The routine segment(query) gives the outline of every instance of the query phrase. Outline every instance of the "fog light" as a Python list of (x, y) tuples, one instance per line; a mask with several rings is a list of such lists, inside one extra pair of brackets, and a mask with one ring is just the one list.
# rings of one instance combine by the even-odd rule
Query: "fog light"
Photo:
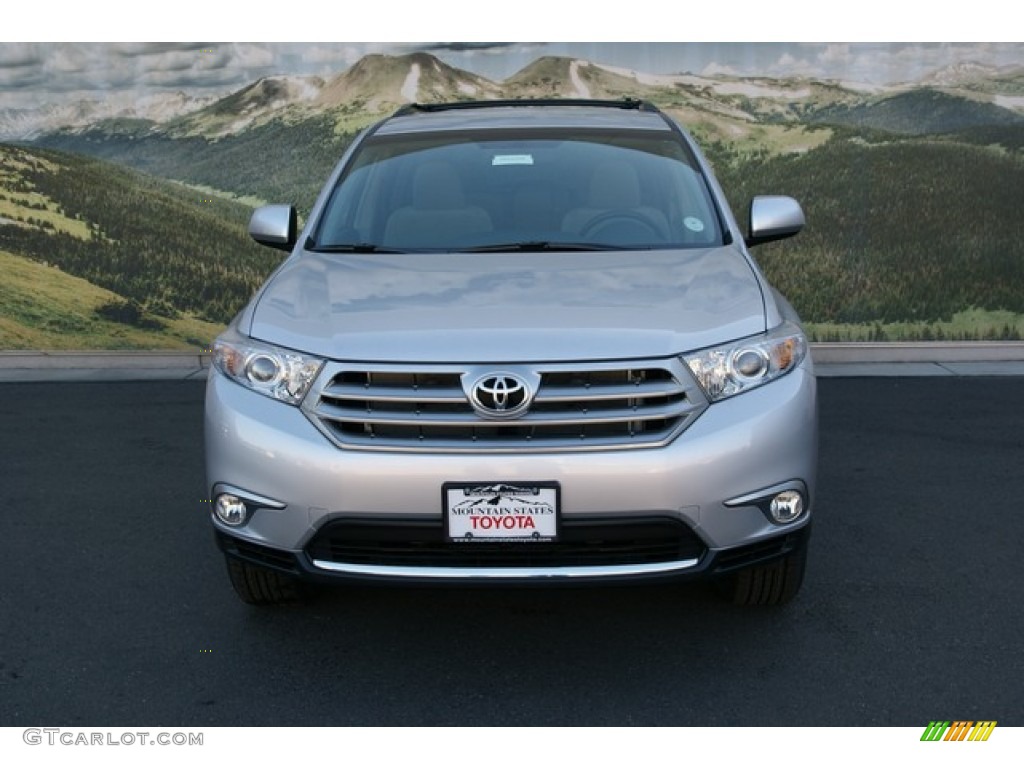
[(804, 510), (804, 498), (799, 492), (792, 490), (787, 490), (779, 493), (771, 500), (769, 511), (774, 522), (781, 524), (791, 522), (799, 517)]
[(224, 493), (217, 496), (215, 500), (214, 510), (217, 517), (225, 524), (231, 526), (237, 526), (241, 525), (246, 521), (247, 513), (247, 508), (245, 503), (239, 498), (231, 494)]

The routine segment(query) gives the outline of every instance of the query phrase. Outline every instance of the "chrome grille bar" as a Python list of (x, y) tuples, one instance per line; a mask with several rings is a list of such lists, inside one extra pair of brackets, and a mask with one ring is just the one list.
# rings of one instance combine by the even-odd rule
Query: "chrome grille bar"
[(684, 405), (668, 408), (642, 408), (593, 411), (564, 411), (556, 413), (529, 413), (513, 421), (484, 421), (474, 413), (433, 414), (428, 412), (406, 413), (369, 409), (345, 408), (322, 404), (316, 410), (323, 419), (339, 422), (368, 422), (386, 425), (458, 427), (469, 425), (474, 425), (484, 428), (497, 428), (513, 426), (564, 426), (578, 424), (617, 423), (644, 420), (671, 419), (684, 415), (693, 409)]

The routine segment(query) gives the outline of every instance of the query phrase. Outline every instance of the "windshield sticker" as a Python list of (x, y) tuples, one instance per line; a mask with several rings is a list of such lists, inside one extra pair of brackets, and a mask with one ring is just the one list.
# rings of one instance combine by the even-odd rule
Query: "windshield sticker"
[(492, 159), (492, 166), (515, 165), (533, 165), (533, 156), (529, 154), (509, 154), (505, 155), (495, 155)]
[(705, 225), (700, 219), (690, 216), (684, 219), (683, 223), (686, 228), (693, 232), (701, 232), (705, 229)]

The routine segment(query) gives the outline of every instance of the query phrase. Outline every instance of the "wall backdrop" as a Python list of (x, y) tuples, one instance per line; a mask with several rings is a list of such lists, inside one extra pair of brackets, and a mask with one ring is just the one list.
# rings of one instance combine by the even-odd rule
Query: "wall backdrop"
[(0, 44), (0, 349), (205, 348), (283, 255), (251, 244), (244, 231), (252, 207), (263, 202), (293, 202), (305, 214), (339, 156), (358, 131), (405, 102), (476, 98), (576, 97), (649, 99), (679, 119), (702, 143), (739, 218), (755, 193), (790, 194), (803, 202), (809, 225), (798, 238), (757, 248), (755, 255), (769, 277), (794, 303), (815, 340), (952, 340), (1021, 339), (1024, 326), (1024, 44), (557, 44), (477, 43), (390, 44)]

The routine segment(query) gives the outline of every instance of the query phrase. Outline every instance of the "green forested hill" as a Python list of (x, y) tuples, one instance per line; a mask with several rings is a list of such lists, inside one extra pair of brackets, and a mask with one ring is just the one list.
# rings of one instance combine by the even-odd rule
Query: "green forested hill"
[(809, 117), (809, 122), (848, 125), (902, 134), (917, 135), (950, 133), (986, 126), (1024, 126), (1024, 116), (991, 103), (973, 100), (932, 89), (920, 89), (880, 99), (870, 103), (850, 105), (838, 104), (813, 112)]
[(1024, 312), (1024, 218), (1019, 214), (1024, 197), (1024, 156), (996, 147), (970, 145), (948, 140), (905, 140), (875, 144), (837, 139), (799, 156), (779, 156), (718, 169), (738, 216), (744, 215), (749, 199), (756, 194), (789, 194), (802, 201), (807, 217), (807, 227), (797, 239), (755, 248), (755, 255), (777, 287), (788, 296), (806, 320), (818, 322), (854, 322), (935, 321), (970, 308)]
[(52, 134), (39, 140), (41, 146), (102, 158), (158, 176), (206, 186), (270, 202), (293, 203), (304, 213), (308, 213), (326, 179), (355, 134), (338, 130), (335, 116), (321, 115), (293, 123), (275, 120), (237, 134), (212, 139), (200, 136), (179, 136), (165, 132), (140, 132), (134, 127), (108, 122), (83, 132), (67, 132)]
[(133, 305), (121, 296), (51, 266), (0, 250), (0, 349), (82, 350), (87, 349), (205, 349), (223, 325), (203, 322), (183, 313), (174, 318), (160, 317), (146, 312), (132, 313)]
[(65, 274), (80, 277), (123, 298), (123, 307), (114, 303), (104, 311), (108, 318), (131, 324), (156, 326), (165, 320), (183, 315), (222, 324), (237, 312), (273, 267), (282, 259), (280, 254), (252, 244), (244, 230), (250, 211), (245, 206), (90, 158), (53, 151), (0, 145), (0, 250), (59, 268)]

